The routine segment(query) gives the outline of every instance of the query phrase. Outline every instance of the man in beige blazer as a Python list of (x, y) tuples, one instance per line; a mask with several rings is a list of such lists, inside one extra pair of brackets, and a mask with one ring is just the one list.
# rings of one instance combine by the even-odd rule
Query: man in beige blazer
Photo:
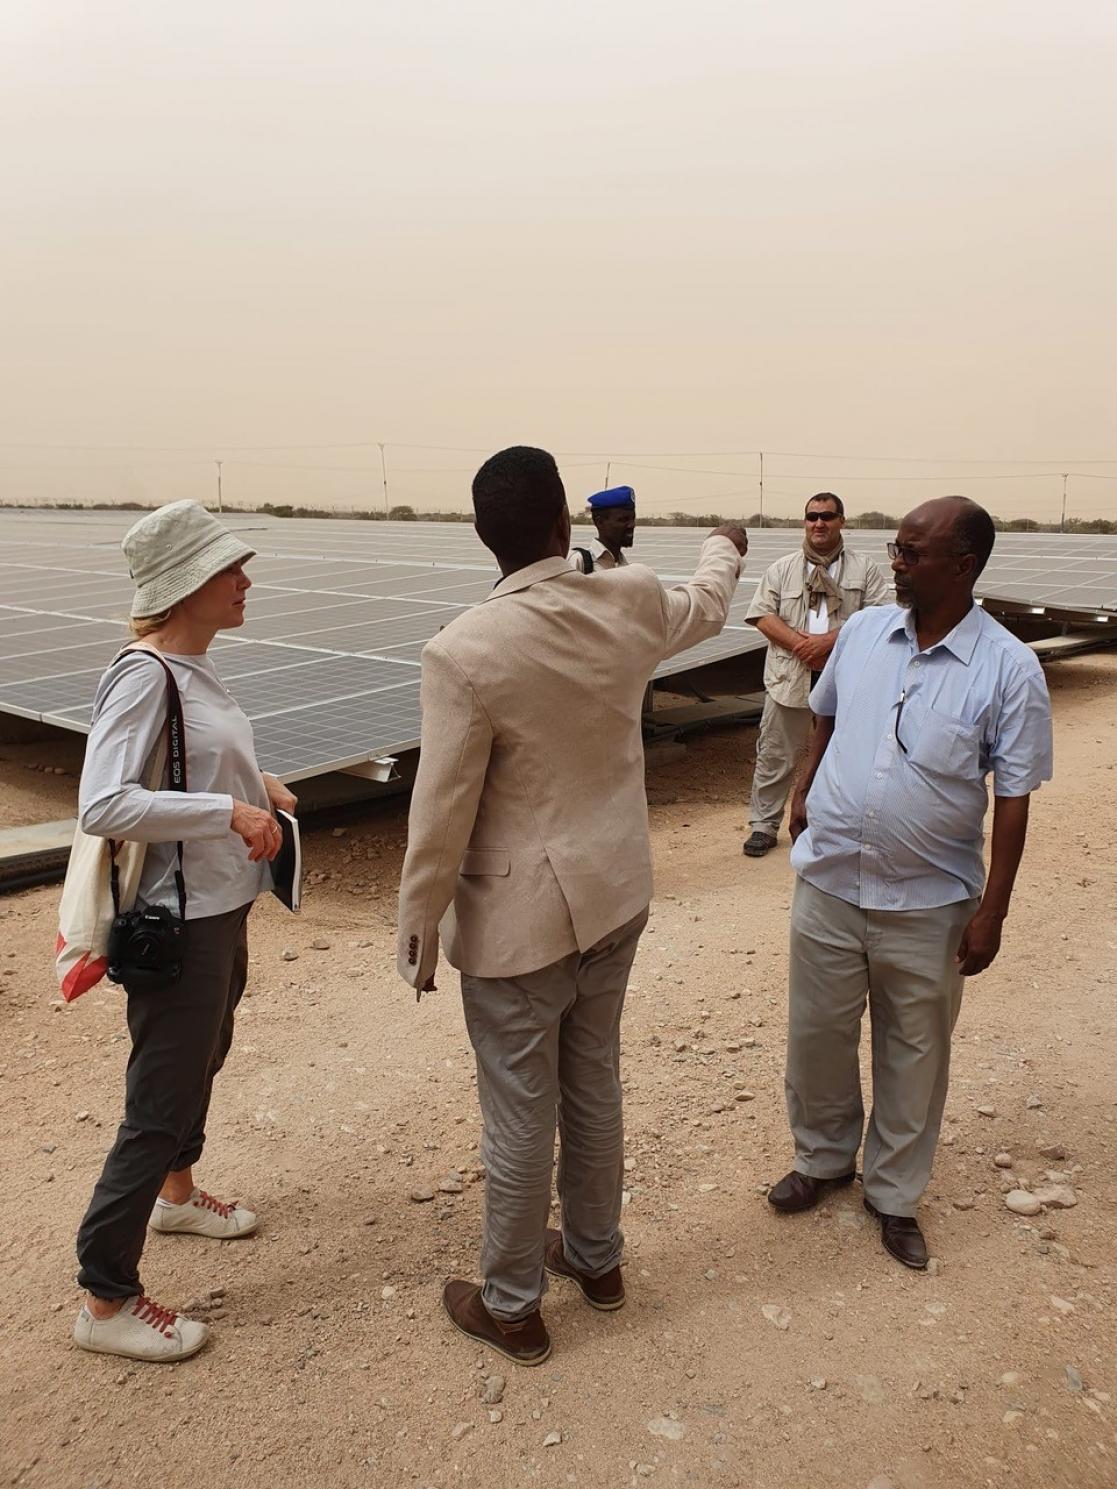
[[(521, 446), (492, 456), (473, 479), (477, 534), (496, 556), (503, 578), (482, 604), (460, 615), (424, 648), (422, 662), (422, 744), (400, 892), (399, 971), (419, 992), (433, 989), (441, 931), (448, 960), (460, 971), (467, 1028), (477, 1059), (487, 1181), (481, 1287), (456, 1279), (445, 1286), (443, 1304), (458, 1330), (524, 1365), (542, 1364), (552, 1349), (539, 1309), (547, 1272), (572, 1280), (594, 1307), (622, 1306), (620, 1215), (623, 1169), (619, 1026), (626, 985), (652, 892), (641, 722), (643, 693), (657, 663), (722, 630), (748, 544), (742, 529), (723, 526), (705, 542), (694, 579), (668, 589), (639, 564), (585, 576), (569, 566), (570, 521), (563, 484), (551, 455)], [(558, 1175), (563, 1231), (547, 1231), (557, 1116), (561, 1150)]]

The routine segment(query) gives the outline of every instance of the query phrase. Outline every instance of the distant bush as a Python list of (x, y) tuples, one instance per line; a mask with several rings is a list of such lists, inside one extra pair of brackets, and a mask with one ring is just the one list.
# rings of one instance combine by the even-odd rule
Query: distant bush
[[(419, 511), (407, 504), (393, 506), (386, 517), (382, 509), (341, 510), (265, 502), (254, 508), (226, 503), (223, 511), (228, 514), (251, 515), (258, 513), (282, 519), (330, 519), (473, 524), (471, 511)], [(755, 512), (747, 516), (714, 513), (694, 514), (677, 512), (659, 515), (638, 514), (640, 527), (711, 528), (730, 522), (751, 529), (800, 529), (801, 515), (775, 516)], [(1070, 519), (1064, 524), (1017, 517), (1007, 521), (994, 515), (993, 520), (998, 532), (1065, 532), (1086, 535), (1117, 535), (1117, 519)], [(30, 510), (143, 512), (157, 509), (160, 503), (128, 500), (119, 502), (56, 500), (23, 506), (20, 502), (2, 503), (14, 509)], [(902, 518), (879, 510), (847, 515), (848, 527), (896, 531)], [(571, 512), (573, 525), (588, 528), (591, 524), (585, 511)]]

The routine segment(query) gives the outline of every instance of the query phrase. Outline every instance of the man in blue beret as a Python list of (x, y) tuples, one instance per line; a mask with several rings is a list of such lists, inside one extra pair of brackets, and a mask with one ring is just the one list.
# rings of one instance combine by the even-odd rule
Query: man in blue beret
[(589, 497), (587, 504), (598, 535), (598, 541), (594, 550), (577, 547), (571, 548), (571, 566), (584, 573), (591, 573), (596, 569), (605, 570), (628, 564), (622, 549), (632, 547), (636, 522), (635, 495), (632, 486), (617, 486), (595, 493)]

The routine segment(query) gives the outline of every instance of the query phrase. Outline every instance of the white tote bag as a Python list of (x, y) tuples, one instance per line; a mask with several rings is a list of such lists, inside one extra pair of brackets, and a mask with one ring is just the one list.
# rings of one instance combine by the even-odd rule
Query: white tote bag
[[(56, 971), (63, 999), (71, 1003), (105, 976), (109, 935), (116, 912), (111, 889), (112, 850), (108, 839), (89, 835), (76, 827), (59, 908), (59, 925), (55, 949)], [(146, 850), (145, 843), (117, 841), (115, 845), (119, 879), (119, 900), (121, 912), (134, 908)], [(148, 790), (158, 790), (162, 783), (167, 753), (166, 732), (162, 731), (143, 783)]]

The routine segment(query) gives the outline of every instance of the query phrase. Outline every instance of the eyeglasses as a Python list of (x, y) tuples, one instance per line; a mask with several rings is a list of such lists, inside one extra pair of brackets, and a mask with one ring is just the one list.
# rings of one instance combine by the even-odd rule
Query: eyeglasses
[(826, 511), (828, 512), (821, 512), (807, 513), (804, 518), (805, 523), (821, 522), (828, 523), (839, 520), (840, 514)]
[(920, 560), (921, 556), (920, 552), (909, 545), (896, 542), (886, 543), (886, 551), (889, 559), (894, 561), (900, 559), (909, 567), (916, 565)]

